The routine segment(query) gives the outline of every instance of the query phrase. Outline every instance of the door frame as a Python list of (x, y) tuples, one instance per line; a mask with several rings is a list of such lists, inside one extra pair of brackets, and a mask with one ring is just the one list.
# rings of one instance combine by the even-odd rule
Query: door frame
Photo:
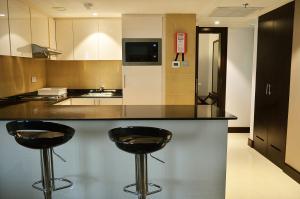
[(219, 77), (221, 81), (218, 81), (218, 99), (217, 104), (219, 107), (221, 111), (225, 111), (226, 93), (226, 83), (227, 63), (227, 55), (228, 35), (228, 28), (226, 27), (202, 27), (196, 26), (196, 60), (195, 67), (196, 65), (195, 76), (195, 102), (196, 106), (198, 104), (197, 100), (198, 96), (198, 69), (199, 49), (199, 44), (198, 46), (199, 40), (199, 34), (204, 34), (215, 33), (220, 34), (220, 38), (219, 38), (221, 45), (221, 51), (220, 72), (221, 76)]

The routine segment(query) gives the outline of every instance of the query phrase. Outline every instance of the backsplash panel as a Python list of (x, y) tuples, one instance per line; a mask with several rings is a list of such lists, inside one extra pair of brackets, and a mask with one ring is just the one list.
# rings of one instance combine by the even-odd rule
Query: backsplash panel
[(81, 61), (66, 61), (50, 60), (46, 60), (47, 79), (47, 87), (66, 87), (70, 89), (81, 89), (98, 88), (103, 85), (105, 88), (122, 89), (122, 72), (121, 61), (117, 60), (113, 60)]
[[(42, 59), (36, 59), (19, 57), (9, 56), (0, 56), (0, 97), (6, 97), (15, 95), (27, 92), (35, 91), (40, 88), (45, 87), (46, 83), (46, 61)], [(31, 76), (36, 76), (38, 82), (32, 83), (31, 81)]]

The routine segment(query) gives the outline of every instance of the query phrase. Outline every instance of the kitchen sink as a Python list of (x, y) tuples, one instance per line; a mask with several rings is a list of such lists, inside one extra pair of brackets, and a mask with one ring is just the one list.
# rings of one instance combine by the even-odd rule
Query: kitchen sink
[(100, 93), (88, 93), (81, 96), (83, 97), (112, 97), (113, 96), (113, 92), (102, 92)]

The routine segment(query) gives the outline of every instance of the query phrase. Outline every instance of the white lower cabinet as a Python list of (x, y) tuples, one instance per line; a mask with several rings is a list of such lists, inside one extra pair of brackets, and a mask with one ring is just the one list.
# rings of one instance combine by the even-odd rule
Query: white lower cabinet
[(95, 100), (96, 102), (97, 98), (71, 98), (71, 105), (95, 105)]
[(100, 102), (99, 106), (100, 105), (122, 105), (123, 103), (123, 102), (122, 98), (102, 98), (99, 100)]
[(71, 105), (71, 99), (66, 99), (66, 100), (56, 103), (55, 105)]
[(55, 104), (56, 105), (122, 105), (123, 103), (123, 102), (122, 98), (70, 98)]

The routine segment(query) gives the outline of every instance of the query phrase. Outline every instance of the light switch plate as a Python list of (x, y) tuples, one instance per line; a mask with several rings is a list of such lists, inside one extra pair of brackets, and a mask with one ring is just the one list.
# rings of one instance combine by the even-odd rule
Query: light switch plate
[(31, 78), (31, 82), (34, 83), (38, 82), (37, 81), (37, 77), (36, 76), (32, 76)]

